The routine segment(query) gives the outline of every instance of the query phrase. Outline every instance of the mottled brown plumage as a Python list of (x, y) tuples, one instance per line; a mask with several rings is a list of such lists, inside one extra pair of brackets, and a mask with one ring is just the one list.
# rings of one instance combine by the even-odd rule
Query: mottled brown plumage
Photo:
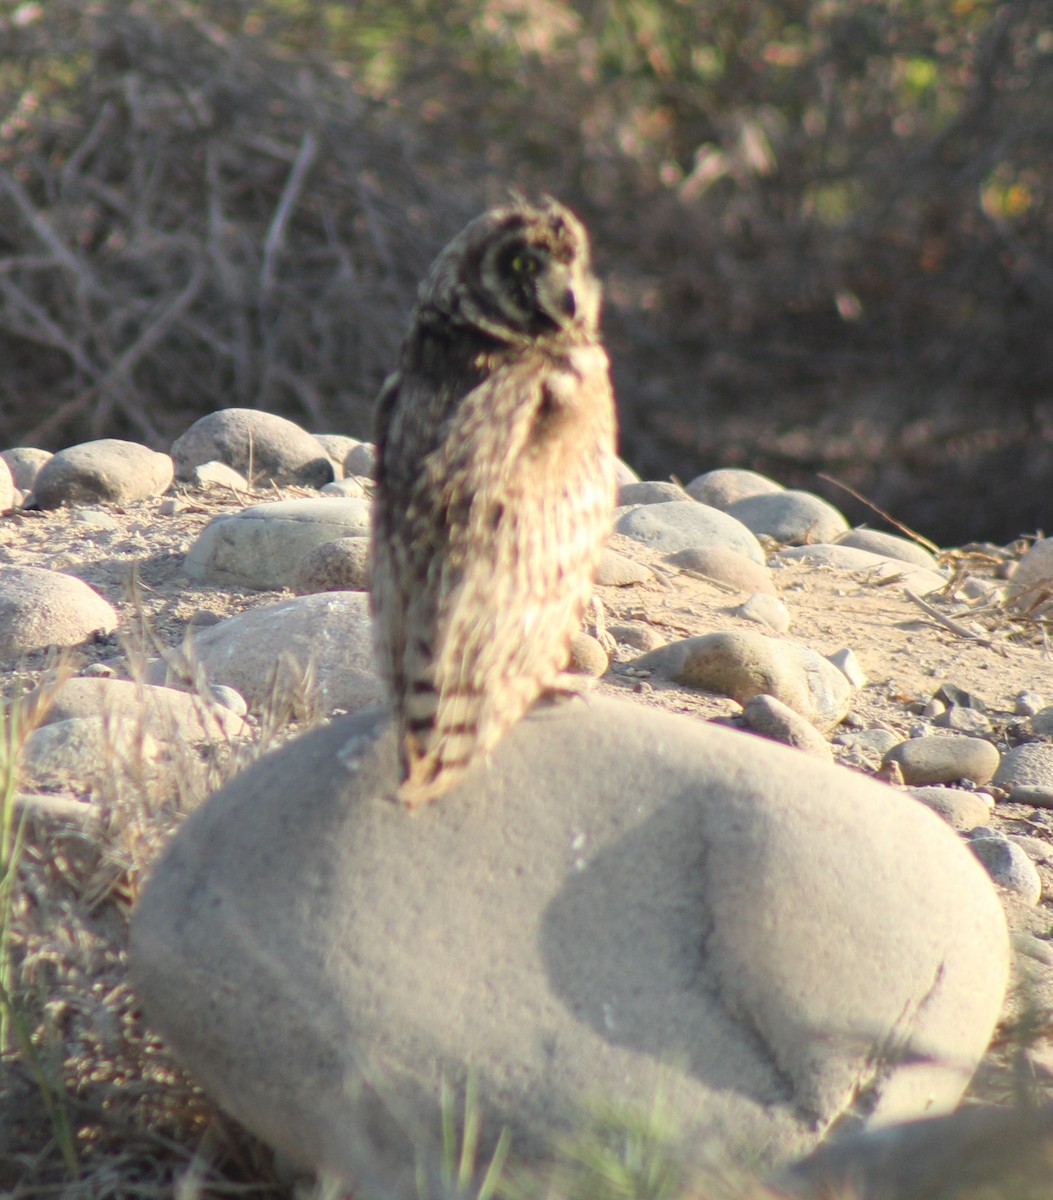
[(372, 606), (379, 662), (391, 693), (404, 776), (399, 796), (410, 805), (437, 797), (492, 746), (541, 694), (557, 685), (589, 596), (614, 504), (615, 420), (607, 357), (598, 339), (599, 285), (591, 272), (586, 231), (569, 211), (550, 200), (538, 207), (519, 202), (489, 211), (471, 223), (439, 256), (422, 285), (396, 371), (386, 381), (378, 402), (376, 438), (378, 455), (373, 526)]

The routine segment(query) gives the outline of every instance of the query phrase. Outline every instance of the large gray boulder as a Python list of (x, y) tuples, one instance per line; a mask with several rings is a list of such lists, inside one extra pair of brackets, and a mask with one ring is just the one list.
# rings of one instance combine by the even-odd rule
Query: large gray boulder
[(517, 1149), (529, 1155), (592, 1101), (644, 1108), (661, 1092), (686, 1138), (705, 1136), (758, 1162), (781, 1162), (811, 1149), (835, 1122), (875, 1124), (949, 1110), (956, 1104), (987, 1044), (1002, 1003), (1009, 953), (1002, 909), (981, 866), (938, 817), (894, 789), (754, 737), (624, 702), (595, 698), (534, 710), (456, 790), (413, 812), (388, 798), (396, 783), (394, 736), (379, 709), (340, 719), (280, 749), (235, 778), (184, 824), (153, 873), (133, 923), (132, 975), (148, 1017), (196, 1079), (241, 1121), (298, 1162), (354, 1180), (357, 1194), (411, 1195), (415, 1158), (438, 1153), (441, 1079), (461, 1090), (474, 1074), (486, 1136), (510, 1126)]

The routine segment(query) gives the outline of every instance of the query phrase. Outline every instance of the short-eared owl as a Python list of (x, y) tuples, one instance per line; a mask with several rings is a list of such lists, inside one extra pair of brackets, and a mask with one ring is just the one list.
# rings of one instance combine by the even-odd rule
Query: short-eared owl
[(537, 206), (517, 201), (479, 216), (441, 252), (422, 285), (396, 369), (378, 397), (376, 494), (373, 519), (372, 606), (379, 662), (393, 701), (403, 776), (399, 797), (411, 806), (438, 796), (494, 744), (542, 693), (557, 686), (589, 597), (614, 505), (615, 414), (606, 355), (598, 337), (599, 283), (591, 272), (587, 234), (573, 214), (552, 200)]

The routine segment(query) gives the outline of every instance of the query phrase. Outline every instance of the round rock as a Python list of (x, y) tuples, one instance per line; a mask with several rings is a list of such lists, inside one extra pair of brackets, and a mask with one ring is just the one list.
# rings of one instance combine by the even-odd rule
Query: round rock
[(782, 485), (754, 471), (734, 468), (721, 468), (699, 475), (688, 483), (685, 490), (695, 500), (723, 511), (737, 501), (749, 496), (774, 493), (784, 491)]
[(734, 610), (735, 614), (764, 626), (771, 631), (777, 634), (785, 633), (789, 630), (791, 623), (790, 613), (785, 604), (775, 596), (761, 591), (753, 594), (744, 602)]
[(835, 538), (833, 543), (870, 552), (886, 558), (901, 560), (923, 569), (935, 571), (939, 570), (939, 566), (934, 556), (915, 542), (903, 537), (865, 528), (854, 528)]
[(627, 484), (620, 488), (618, 496), (618, 504), (622, 506), (661, 503), (672, 501), (683, 501), (690, 498), (680, 485), (669, 481), (641, 481)]
[(648, 670), (680, 684), (727, 695), (744, 705), (751, 697), (765, 692), (823, 729), (837, 723), (849, 710), (853, 692), (845, 676), (830, 662), (807, 647), (750, 632), (723, 632), (674, 641), (633, 661), (636, 670)]
[(607, 632), (614, 637), (618, 644), (629, 646), (641, 652), (645, 652), (656, 649), (665, 644), (665, 637), (652, 625), (643, 621), (629, 621), (607, 625)]
[(721, 546), (687, 548), (667, 556), (666, 561), (672, 566), (697, 573), (715, 581), (752, 594), (757, 593), (775, 595), (776, 589), (767, 568), (743, 554)]
[(170, 771), (161, 771), (162, 747), (137, 718), (105, 716), (85, 716), (53, 721), (34, 730), (25, 741), (21, 761), (22, 779), (32, 788), (62, 787), (113, 794), (113, 790), (135, 785), (154, 795), (159, 773), (170, 779)]
[(345, 476), (323, 486), (320, 491), (323, 495), (357, 499), (368, 499), (371, 494), (369, 482), (364, 476)]
[(364, 535), (340, 538), (317, 545), (307, 552), (299, 562), (292, 583), (293, 590), (299, 595), (330, 591), (368, 591), (370, 586), (370, 538)]
[(966, 832), (981, 826), (990, 820), (991, 808), (982, 795), (960, 788), (933, 786), (918, 786), (910, 789), (910, 794), (936, 813), (952, 827), (960, 832)]
[(212, 520), (202, 531), (187, 553), (184, 568), (190, 580), (264, 590), (294, 587), (302, 558), (313, 548), (339, 538), (367, 536), (370, 528), (370, 506), (368, 501), (327, 497), (263, 503), (250, 506), (233, 515), (222, 515)]
[(770, 695), (758, 694), (747, 701), (743, 708), (743, 719), (747, 727), (753, 732), (790, 746), (821, 760), (832, 761), (832, 749), (815, 727), (791, 709)]
[(1020, 559), (1009, 583), (1009, 595), (1011, 602), (1026, 608), (1032, 603), (1041, 598), (1042, 590), (1053, 583), (1053, 536), (1036, 541)]
[(615, 530), (661, 551), (670, 553), (684, 549), (719, 546), (738, 552), (763, 567), (765, 561), (764, 554), (756, 538), (742, 523), (716, 509), (692, 500), (685, 500), (643, 505), (623, 513), (617, 520)]
[(45, 450), (28, 447), (16, 447), (0, 452), (0, 457), (6, 464), (10, 471), (15, 487), (25, 493), (30, 492), (41, 467), (52, 457), (52, 453)]
[(16, 504), (16, 487), (11, 470), (5, 461), (0, 457), (0, 512), (10, 511)]
[(113, 439), (102, 439), (72, 446), (53, 455), (43, 464), (37, 474), (28, 504), (43, 509), (53, 509), (65, 504), (88, 504), (100, 502), (124, 503), (161, 495), (173, 481), (173, 464), (171, 458), (137, 443)]
[(1019, 745), (1008, 750), (1003, 756), (993, 779), (995, 786), (1009, 790), (1022, 786), (1053, 788), (1053, 744), (1037, 742)]
[(597, 638), (583, 631), (578, 631), (571, 640), (569, 670), (573, 672), (597, 678), (605, 673), (609, 665), (609, 656)]
[(362, 477), (373, 479), (375, 473), (376, 457), (375, 445), (368, 442), (359, 442), (349, 450), (344, 460), (344, 471), (346, 475)]
[(359, 440), (345, 435), (335, 434), (313, 434), (315, 438), (324, 448), (334, 468), (335, 481), (341, 480), (344, 476), (344, 463), (351, 451), (361, 444)]
[(246, 491), (249, 487), (247, 479), (240, 473), (225, 463), (218, 461), (211, 461), (196, 466), (190, 470), (188, 482), (197, 487), (225, 487), (238, 491)]
[(781, 545), (794, 545), (831, 542), (849, 528), (847, 520), (834, 506), (812, 493), (794, 490), (783, 490), (744, 497), (729, 505), (726, 511), (749, 528), (756, 536), (768, 536)]
[(0, 571), (0, 658), (13, 659), (52, 646), (72, 646), (80, 644), (97, 634), (113, 632), (119, 620), (115, 609), (89, 585), (74, 577), (60, 572), (33, 567), (1, 566)]
[(139, 727), (166, 741), (219, 741), (248, 734), (249, 730), (239, 715), (215, 702), (172, 688), (119, 679), (75, 677), (70, 679), (53, 695), (42, 724), (86, 717), (102, 717), (131, 724), (138, 723)]
[(603, 550), (596, 574), (596, 583), (603, 586), (614, 586), (623, 587), (646, 582), (654, 577), (652, 573), (647, 567), (607, 547)]
[[(380, 702), (383, 691), (373, 663), (372, 638), (367, 596), (360, 592), (327, 592), (297, 598), (253, 609), (205, 628), (194, 636), (189, 649), (194, 661), (203, 668), (209, 683), (227, 685), (240, 693), (253, 711), (260, 711), (275, 699), (286, 702), (299, 717), (325, 714), (337, 709), (355, 710)], [(164, 663), (156, 663), (148, 670), (149, 682), (168, 683), (170, 671)]]
[(274, 414), (251, 409), (231, 408), (217, 411), (202, 417), (173, 443), (171, 450), (177, 476), (186, 480), (195, 466), (214, 460), (222, 461), (246, 477), (253, 486), (267, 482), (318, 487), (334, 479), (334, 469), (323, 446), (313, 436), (296, 424)]
[(414, 1147), (441, 1146), (440, 1080), (449, 1085), (458, 1112), (468, 1072), (474, 1077), (485, 1153), (505, 1125), (521, 1155), (541, 1150), (552, 1135), (580, 1128), (580, 1110), (597, 1099), (632, 1109), (672, 1094), (670, 1136), (695, 1144), (701, 1136), (764, 1162), (798, 1156), (849, 1113), (875, 1124), (954, 1108), (999, 1016), (1007, 976), (1008, 942), (1001, 906), (982, 868), (942, 821), (886, 787), (765, 741), (631, 703), (594, 698), (535, 709), (451, 793), (412, 813), (389, 799), (398, 782), (394, 735), (378, 713), (341, 718), (296, 740), (241, 773), (183, 824), (154, 870), (136, 911), (131, 938), (132, 979), (149, 1019), (194, 1078), (249, 1128), (304, 1166), (371, 1182), (383, 1195), (414, 1195)]
[(948, 784), (968, 780), (981, 785), (990, 781), (999, 767), (1000, 756), (998, 750), (991, 742), (981, 738), (951, 735), (946, 736), (930, 735), (904, 741), (891, 748), (884, 756), (883, 765), (895, 762), (900, 766), (905, 784), (911, 785)]
[(616, 481), (619, 488), (627, 484), (640, 481), (640, 478), (633, 468), (626, 463), (622, 458), (615, 456), (614, 464)]
[(920, 596), (946, 586), (947, 579), (935, 571), (918, 568), (902, 561), (841, 544), (817, 544), (783, 548), (778, 551), (778, 558), (799, 561), (848, 573), (857, 581), (884, 586), (893, 585), (908, 589)]
[(992, 879), (998, 886), (1018, 896), (1030, 905), (1036, 905), (1041, 898), (1042, 888), (1041, 879), (1036, 868), (1022, 847), (1003, 838), (979, 837), (969, 840), (969, 847), (986, 868)]

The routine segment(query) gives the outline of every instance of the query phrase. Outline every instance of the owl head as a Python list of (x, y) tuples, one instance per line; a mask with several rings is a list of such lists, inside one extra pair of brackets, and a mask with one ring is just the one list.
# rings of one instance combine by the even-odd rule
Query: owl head
[(422, 285), (419, 302), (420, 313), (477, 329), (501, 341), (519, 343), (560, 336), (573, 331), (595, 333), (599, 321), (600, 284), (592, 272), (587, 234), (579, 220), (566, 208), (550, 198), (537, 206), (521, 200), (488, 211), (473, 221), (442, 251)]

